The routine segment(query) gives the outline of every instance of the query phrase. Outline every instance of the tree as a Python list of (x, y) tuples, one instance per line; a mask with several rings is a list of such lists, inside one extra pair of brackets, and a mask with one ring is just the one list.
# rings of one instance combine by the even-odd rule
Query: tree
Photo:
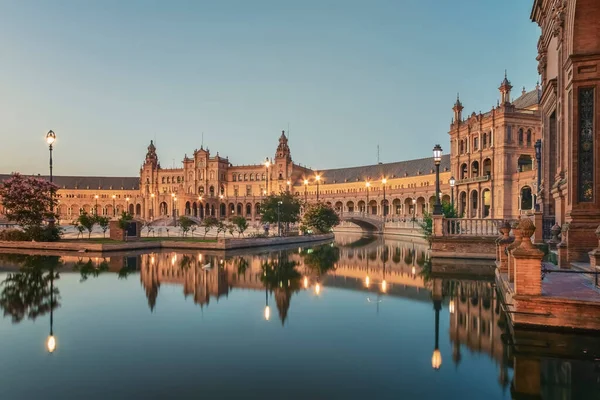
[(84, 227), (88, 232), (88, 238), (90, 238), (93, 230), (93, 228), (96, 223), (96, 218), (93, 216), (85, 212), (83, 212), (77, 219), (78, 224)]
[(316, 271), (319, 276), (326, 274), (331, 269), (332, 269), (339, 260), (340, 255), (339, 248), (330, 244), (325, 244), (313, 248), (311, 252), (303, 252), (302, 254), (304, 261), (304, 265)]
[(235, 231), (236, 231), (236, 227), (233, 223), (229, 223), (225, 225), (225, 229), (229, 232), (231, 236), (233, 236)]
[(96, 222), (100, 227), (103, 233), (103, 237), (105, 237), (105, 234), (109, 227), (109, 221), (110, 221), (108, 217), (98, 216), (96, 216)]
[(207, 233), (214, 227), (218, 225), (219, 221), (214, 217), (210, 216), (208, 216), (203, 220), (202, 225), (204, 229), (204, 238), (206, 238)]
[(241, 234), (243, 236), (244, 232), (248, 229), (248, 224), (247, 219), (241, 216), (236, 216), (232, 218), (232, 222), (235, 226), (238, 232), (238, 238)]
[(320, 233), (330, 232), (333, 227), (337, 226), (340, 222), (339, 216), (331, 206), (323, 203), (318, 203), (309, 205), (303, 217), (303, 225), (308, 228)]
[(219, 221), (218, 221), (216, 225), (217, 231), (217, 239), (218, 237), (220, 232), (221, 232), (225, 233), (227, 228), (225, 224), (223, 222)]
[(295, 196), (289, 193), (282, 193), (278, 195), (271, 195), (264, 200), (260, 207), (261, 217), (261, 221), (264, 223), (275, 223), (279, 222), (287, 226), (291, 223), (294, 223), (299, 221), (301, 203), (297, 196)]
[(126, 231), (129, 225), (130, 221), (134, 220), (133, 219), (133, 216), (127, 212), (123, 211), (118, 221), (119, 228), (123, 230), (124, 231)]
[(182, 236), (186, 236), (187, 233), (195, 223), (194, 221), (186, 216), (180, 216), (178, 221), (182, 232)]
[[(423, 221), (419, 225), (421, 229), (423, 236), (429, 243), (431, 246), (433, 231), (433, 221), (432, 214), (425, 213), (423, 217)], [(458, 218), (458, 214), (456, 210), (451, 203), (443, 202), (442, 205), (442, 213), (445, 218)]]
[(79, 236), (83, 237), (83, 232), (85, 231), (85, 227), (76, 222), (74, 225), (78, 232), (77, 238), (81, 237)]
[(50, 241), (60, 239), (60, 230), (53, 226), (49, 226), (43, 227), (44, 221), (50, 218), (56, 219), (56, 214), (51, 211), (53, 202), (53, 194), (59, 187), (43, 179), (34, 177), (25, 177), (15, 172), (11, 177), (0, 184), (0, 197), (5, 210), (5, 214), (8, 219), (20, 225), (32, 240), (43, 240)]

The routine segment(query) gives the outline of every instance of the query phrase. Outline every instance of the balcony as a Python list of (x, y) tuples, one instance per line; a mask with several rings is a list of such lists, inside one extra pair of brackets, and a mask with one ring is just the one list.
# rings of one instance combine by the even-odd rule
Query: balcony
[(488, 174), (483, 176), (477, 177), (468, 178), (457, 181), (456, 184), (457, 186), (463, 184), (486, 182), (490, 180), (491, 176)]

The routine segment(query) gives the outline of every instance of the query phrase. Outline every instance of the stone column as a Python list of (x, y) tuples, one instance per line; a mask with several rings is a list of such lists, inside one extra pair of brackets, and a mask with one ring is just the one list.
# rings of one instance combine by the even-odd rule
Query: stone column
[(598, 247), (588, 253), (590, 258), (590, 264), (593, 270), (595, 268), (596, 270), (600, 272), (600, 225), (599, 225), (595, 232), (599, 244)]
[(443, 236), (443, 215), (433, 215), (432, 220), (433, 218), (432, 225), (433, 223), (432, 229), (432, 233), (434, 237), (439, 237)]
[(500, 273), (508, 273), (508, 262), (507, 247), (514, 242), (515, 238), (510, 236), (511, 227), (510, 223), (506, 219), (498, 224), (498, 229), (502, 235), (496, 240), (497, 252), (496, 259), (498, 263), (497, 264)]
[(561, 268), (570, 269), (570, 263), (568, 259), (568, 239), (569, 223), (564, 223), (561, 227), (561, 242), (557, 245), (558, 261), (558, 266)]
[(514, 221), (511, 225), (514, 237), (513, 243), (507, 246), (507, 251), (508, 255), (507, 257), (508, 271), (509, 282), (514, 282), (514, 274), (515, 266), (514, 259), (511, 254), (512, 250), (516, 249), (521, 243), (522, 235), (519, 226), (519, 221)]
[(544, 243), (543, 238), (543, 213), (541, 212), (534, 212), (534, 225), (538, 228), (535, 230), (534, 237), (534, 243), (537, 244), (542, 244)]
[(515, 295), (523, 295), (540, 296), (542, 291), (541, 284), (541, 263), (544, 256), (543, 252), (533, 245), (531, 238), (537, 228), (529, 218), (525, 218), (520, 220), (519, 227), (522, 237), (520, 245), (516, 249), (512, 250), (511, 256), (515, 259), (514, 286), (514, 291)]

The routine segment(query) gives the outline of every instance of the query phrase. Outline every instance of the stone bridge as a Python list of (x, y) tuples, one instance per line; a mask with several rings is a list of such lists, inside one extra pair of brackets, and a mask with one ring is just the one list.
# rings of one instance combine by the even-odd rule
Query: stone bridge
[(363, 212), (341, 212), (343, 213), (338, 213), (340, 220), (350, 222), (356, 224), (364, 230), (369, 232), (378, 233), (382, 233), (384, 226), (384, 218), (380, 216)]

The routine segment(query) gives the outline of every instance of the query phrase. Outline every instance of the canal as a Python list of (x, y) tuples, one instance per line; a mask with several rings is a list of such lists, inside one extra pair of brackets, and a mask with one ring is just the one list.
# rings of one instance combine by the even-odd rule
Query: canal
[(313, 246), (247, 250), (224, 254), (216, 252), (175, 252), (133, 253), (107, 256), (80, 254), (67, 256), (0, 254), (0, 339), (0, 399), (11, 399), (227, 398), (326, 399), (338, 398), (411, 399), (510, 399), (522, 395), (536, 395), (543, 399), (600, 399), (600, 355), (596, 338), (568, 333), (516, 332), (508, 326), (491, 276), (435, 276), (431, 271), (427, 244), (419, 240), (346, 234), (336, 236), (335, 242)]

